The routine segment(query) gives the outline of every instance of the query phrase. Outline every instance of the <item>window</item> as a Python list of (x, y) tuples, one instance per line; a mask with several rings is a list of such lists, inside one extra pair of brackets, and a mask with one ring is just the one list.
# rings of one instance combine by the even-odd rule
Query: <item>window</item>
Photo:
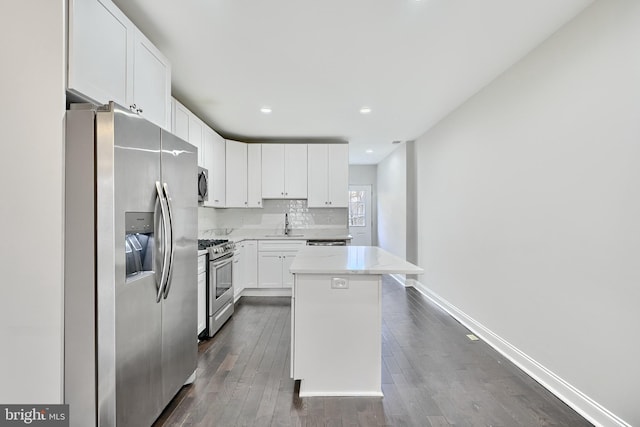
[(349, 227), (366, 227), (365, 221), (366, 217), (365, 205), (364, 200), (366, 196), (364, 191), (349, 191)]

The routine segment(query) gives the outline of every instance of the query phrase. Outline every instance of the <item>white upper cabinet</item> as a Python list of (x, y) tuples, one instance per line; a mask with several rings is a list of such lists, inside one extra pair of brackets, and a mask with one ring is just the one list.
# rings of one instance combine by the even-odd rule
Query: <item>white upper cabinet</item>
[(307, 144), (262, 144), (262, 197), (268, 199), (307, 199)]
[(262, 207), (262, 144), (253, 143), (247, 145), (247, 207)]
[(168, 130), (171, 124), (170, 93), (171, 68), (169, 62), (110, 0), (69, 0), (68, 74), (67, 89), (100, 104), (112, 101), (137, 111), (144, 117)]
[(285, 198), (292, 199), (307, 199), (307, 144), (285, 144)]
[(309, 144), (308, 149), (308, 207), (328, 207), (328, 161), (327, 144)]
[(204, 156), (204, 166), (208, 171), (209, 195), (208, 200), (204, 202), (204, 206), (217, 207), (225, 207), (226, 181), (226, 141), (219, 135), (209, 127), (205, 127), (204, 132), (203, 148)]
[(69, 0), (68, 69), (67, 87), (72, 91), (86, 96), (102, 104), (112, 100), (121, 105), (126, 106), (129, 99), (128, 90), (132, 83), (132, 76), (134, 27), (131, 21), (109, 0)]
[(182, 139), (188, 142), (189, 140), (189, 119), (191, 112), (178, 101), (174, 98), (171, 99), (172, 107), (172, 133)]
[[(208, 170), (208, 200), (203, 202), (203, 206), (214, 207), (226, 207), (226, 143), (225, 139), (218, 134), (178, 101), (171, 97), (172, 113), (172, 132), (177, 136), (194, 145), (198, 150), (198, 165)], [(239, 161), (234, 155), (230, 161)]]
[(248, 206), (247, 193), (248, 184), (247, 177), (247, 144), (238, 141), (226, 140), (226, 207), (235, 208)]
[(189, 137), (188, 142), (193, 145), (198, 149), (198, 166), (204, 167), (204, 154), (203, 143), (205, 124), (196, 116), (190, 113), (189, 118)]
[(226, 207), (249, 207), (262, 208), (261, 181), (261, 156), (262, 150), (261, 144), (249, 144), (236, 141), (226, 140)]
[(308, 144), (308, 207), (348, 207), (348, 144)]
[(134, 40), (135, 44), (134, 54), (133, 87), (133, 104), (140, 114), (148, 120), (168, 130), (171, 122), (171, 67), (167, 58), (136, 28)]
[(262, 144), (262, 197), (266, 199), (279, 199), (284, 198), (284, 144)]
[(330, 144), (328, 147), (328, 177), (329, 183), (328, 187), (329, 205), (332, 207), (348, 207), (349, 197), (349, 148), (348, 144)]

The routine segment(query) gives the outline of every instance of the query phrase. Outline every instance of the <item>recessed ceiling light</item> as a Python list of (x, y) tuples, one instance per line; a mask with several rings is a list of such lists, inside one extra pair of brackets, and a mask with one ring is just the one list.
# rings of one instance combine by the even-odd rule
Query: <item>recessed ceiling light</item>
[(373, 150), (371, 149), (368, 149), (367, 148), (366, 153), (370, 154), (373, 153)]
[(360, 113), (363, 114), (367, 114), (371, 112), (372, 111), (370, 107), (363, 107), (360, 109)]
[(272, 109), (270, 107), (266, 107), (266, 106), (260, 109), (261, 112), (265, 114), (268, 114), (272, 112)]

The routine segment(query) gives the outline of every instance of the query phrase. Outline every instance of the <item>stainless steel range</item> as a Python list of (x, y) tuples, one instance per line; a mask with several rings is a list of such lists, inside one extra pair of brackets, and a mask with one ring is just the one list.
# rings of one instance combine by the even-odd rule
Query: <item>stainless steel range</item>
[(231, 316), (234, 311), (232, 265), (235, 243), (228, 240), (210, 240), (204, 239), (198, 241), (199, 250), (208, 249), (208, 269), (207, 300), (207, 327), (203, 334), (207, 337), (212, 337)]

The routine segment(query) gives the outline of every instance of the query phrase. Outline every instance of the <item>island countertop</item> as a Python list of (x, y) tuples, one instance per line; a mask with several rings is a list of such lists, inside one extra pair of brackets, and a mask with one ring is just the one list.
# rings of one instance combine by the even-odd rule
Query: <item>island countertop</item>
[(400, 258), (378, 247), (372, 246), (305, 246), (299, 250), (290, 268), (290, 272), (296, 274), (361, 274), (365, 275), (372, 274), (420, 274), (425, 273), (423, 269)]

